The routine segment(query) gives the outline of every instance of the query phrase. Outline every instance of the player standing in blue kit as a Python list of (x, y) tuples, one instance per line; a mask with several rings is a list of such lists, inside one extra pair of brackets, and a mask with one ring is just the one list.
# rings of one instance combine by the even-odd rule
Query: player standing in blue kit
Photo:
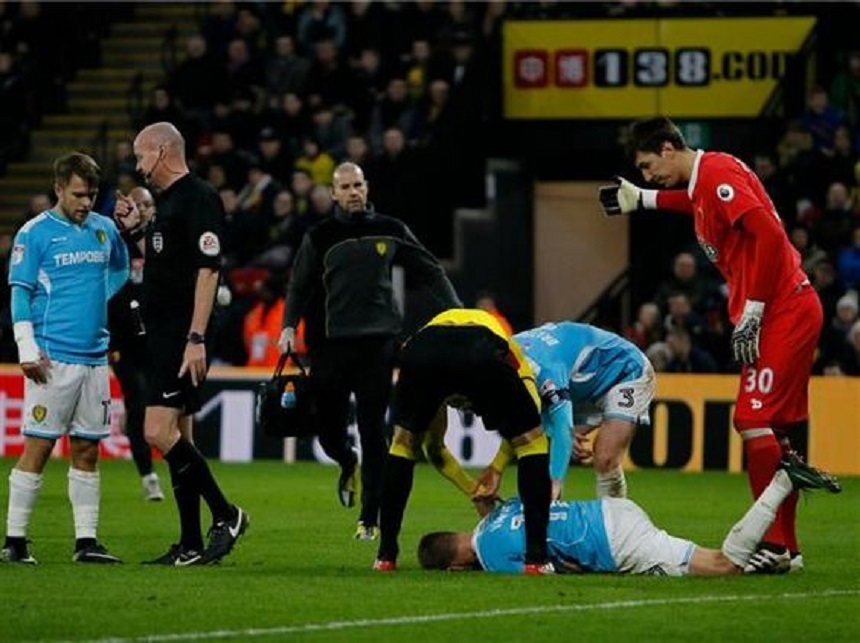
[(70, 438), (71, 464), (68, 474), (68, 493), (73, 512), (76, 538), (73, 561), (84, 563), (120, 563), (96, 539), (100, 502), (99, 441), (109, 435), (110, 399), (107, 354), (108, 345), (107, 302), (128, 279), (129, 261), (127, 249), (113, 221), (92, 211), (100, 178), (100, 168), (90, 156), (75, 152), (58, 158), (54, 164), (56, 205), (28, 221), (15, 236), (10, 263), (11, 308), (20, 365), (25, 377), (22, 431), (25, 437), (24, 451), (10, 474), (6, 540), (0, 552), (0, 561), (37, 564), (27, 549), (27, 531), (43, 478), (43, 471), (57, 439), (66, 433)]

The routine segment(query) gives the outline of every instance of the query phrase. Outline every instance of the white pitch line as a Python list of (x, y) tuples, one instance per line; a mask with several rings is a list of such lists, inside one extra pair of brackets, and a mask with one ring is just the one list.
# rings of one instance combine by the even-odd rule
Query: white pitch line
[(252, 628), (240, 630), (223, 630), (164, 634), (129, 638), (114, 637), (82, 641), (77, 643), (156, 643), (174, 641), (197, 641), (229, 638), (233, 637), (246, 638), (317, 632), (438, 622), (550, 613), (609, 610), (687, 604), (698, 604), (774, 600), (791, 600), (842, 597), (860, 595), (860, 588), (841, 590), (826, 590), (818, 592), (788, 593), (766, 595), (760, 594), (706, 596), (683, 598), (654, 599), (619, 601), (600, 603), (539, 606), (422, 615), (319, 623), (268, 628)]

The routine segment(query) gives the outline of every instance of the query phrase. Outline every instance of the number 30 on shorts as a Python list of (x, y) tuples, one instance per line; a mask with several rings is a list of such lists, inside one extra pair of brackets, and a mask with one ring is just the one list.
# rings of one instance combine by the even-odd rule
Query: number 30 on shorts
[(765, 394), (769, 394), (773, 387), (774, 375), (772, 368), (766, 367), (759, 370), (752, 368), (748, 368), (745, 379), (744, 390), (748, 393), (756, 391)]

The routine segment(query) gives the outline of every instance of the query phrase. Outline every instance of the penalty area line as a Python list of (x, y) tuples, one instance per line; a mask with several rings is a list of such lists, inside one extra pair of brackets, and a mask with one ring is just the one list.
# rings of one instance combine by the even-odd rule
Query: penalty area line
[(798, 600), (856, 596), (860, 595), (860, 589), (846, 589), (815, 592), (763, 594), (720, 595), (679, 598), (630, 600), (582, 604), (564, 604), (445, 613), (382, 618), (323, 622), (289, 626), (159, 634), (139, 637), (115, 637), (84, 640), (77, 643), (157, 643), (175, 641), (198, 641), (231, 638), (249, 638), (391, 626), (527, 615), (573, 612), (603, 611), (648, 607), (760, 601)]

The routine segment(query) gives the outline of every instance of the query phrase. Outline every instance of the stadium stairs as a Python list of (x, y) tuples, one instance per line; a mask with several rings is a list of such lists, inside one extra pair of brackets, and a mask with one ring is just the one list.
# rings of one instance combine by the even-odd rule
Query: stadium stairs
[(52, 190), (52, 160), (58, 156), (74, 150), (90, 153), (105, 168), (117, 140), (133, 139), (132, 104), (142, 96), (145, 107), (150, 88), (164, 76), (162, 58), (166, 34), (172, 30), (180, 38), (196, 30), (195, 8), (189, 4), (138, 3), (130, 21), (113, 23), (108, 37), (101, 43), (101, 67), (93, 69), (79, 69), (73, 81), (66, 86), (67, 108), (63, 114), (45, 114), (39, 127), (31, 132), (29, 152), (26, 160), (9, 163), (7, 174), (0, 179), (0, 230), (11, 231), (20, 221), (31, 197), (35, 192)]

